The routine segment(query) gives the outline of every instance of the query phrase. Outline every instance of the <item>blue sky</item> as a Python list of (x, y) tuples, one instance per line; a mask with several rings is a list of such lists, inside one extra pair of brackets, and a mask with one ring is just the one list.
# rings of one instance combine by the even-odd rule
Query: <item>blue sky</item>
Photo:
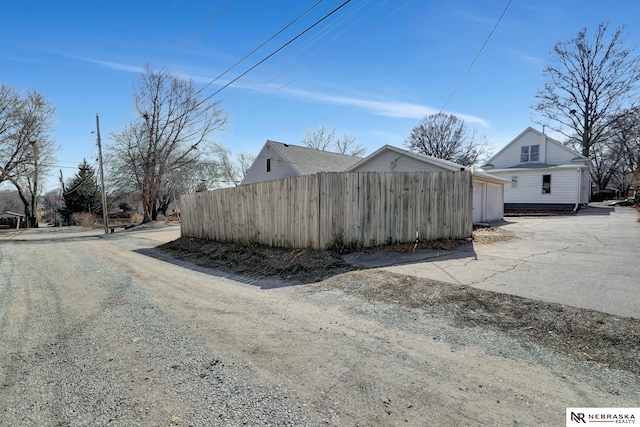
[[(371, 152), (385, 144), (400, 146), (422, 117), (437, 112), (445, 105), (507, 5), (509, 0), (474, 0), (410, 1), (352, 0), (347, 5), (214, 97), (231, 119), (227, 131), (217, 134), (217, 141), (235, 153), (258, 153), (267, 138), (298, 145), (306, 130), (322, 126), (353, 134)], [(199, 89), (313, 5), (318, 0), (102, 1), (60, 1), (3, 2), (3, 21), (0, 31), (0, 82), (22, 90), (38, 90), (57, 106), (54, 137), (59, 148), (55, 175), (61, 167), (66, 178), (71, 177), (84, 157), (91, 162), (96, 159), (95, 114), (99, 114), (104, 145), (109, 145), (108, 134), (135, 119), (132, 101), (133, 86), (145, 65), (155, 68), (170, 67), (177, 75), (192, 79)], [(542, 73), (555, 42), (571, 39), (583, 26), (592, 29), (605, 19), (613, 27), (626, 24), (629, 48), (640, 44), (640, 3), (633, 0), (601, 1), (567, 0), (513, 0), (479, 58), (443, 111), (457, 115), (486, 137), (496, 152), (534, 122), (531, 108), (536, 92), (545, 83)], [(303, 18), (226, 75), (202, 90), (209, 96), (345, 1), (325, 0)], [(53, 175), (45, 184), (45, 192), (58, 184)]]

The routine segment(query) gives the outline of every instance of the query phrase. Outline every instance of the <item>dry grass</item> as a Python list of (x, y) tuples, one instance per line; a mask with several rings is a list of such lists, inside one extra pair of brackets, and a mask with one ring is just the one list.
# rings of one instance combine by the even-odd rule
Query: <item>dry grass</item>
[(130, 219), (130, 223), (133, 224), (137, 225), (142, 223), (143, 219), (143, 215), (136, 213), (135, 213), (131, 215)]
[(640, 320), (612, 315), (596, 311), (543, 302), (506, 294), (482, 290), (467, 286), (454, 285), (441, 282), (377, 270), (373, 271), (348, 273), (314, 285), (322, 289), (331, 290), (338, 289), (343, 292), (369, 301), (396, 304), (414, 309), (421, 309), (440, 317), (446, 318), (460, 327), (482, 327), (500, 331), (519, 340), (531, 342), (572, 356), (579, 360), (603, 363), (613, 368), (621, 369), (640, 374)]

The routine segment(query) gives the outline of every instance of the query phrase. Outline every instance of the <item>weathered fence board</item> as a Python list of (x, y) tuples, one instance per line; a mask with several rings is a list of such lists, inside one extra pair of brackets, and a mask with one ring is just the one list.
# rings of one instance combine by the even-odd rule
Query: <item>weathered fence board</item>
[(471, 176), (469, 172), (424, 172), (382, 173), (367, 172), (363, 173), (326, 173), (252, 184), (200, 193), (181, 195), (181, 231), (183, 237), (194, 237), (214, 240), (258, 243), (276, 247), (327, 248), (337, 244), (348, 244), (365, 247), (422, 240), (470, 237), (472, 230)]

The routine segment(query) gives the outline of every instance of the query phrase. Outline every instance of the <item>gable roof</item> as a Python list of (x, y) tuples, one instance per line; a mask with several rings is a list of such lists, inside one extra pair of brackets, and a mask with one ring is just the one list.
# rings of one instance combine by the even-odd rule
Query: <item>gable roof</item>
[[(522, 132), (488, 160), (482, 167), (490, 166), (494, 160), (498, 157), (512, 145), (516, 143), (520, 139), (528, 132), (533, 132), (540, 136), (544, 136), (547, 142), (554, 144), (564, 150), (570, 153), (574, 156), (571, 161), (574, 162), (585, 161), (589, 160), (574, 150), (568, 147), (556, 140), (529, 126)], [(543, 167), (545, 165), (539, 164)]]
[(421, 162), (442, 167), (444, 169), (456, 172), (461, 171), (471, 170), (473, 177), (480, 180), (501, 184), (511, 182), (502, 178), (483, 172), (466, 167), (457, 163), (427, 155), (412, 152), (389, 145), (384, 145), (384, 146), (346, 170), (347, 173), (358, 169), (386, 151), (390, 151), (398, 154), (399, 158), (402, 156), (406, 156)]
[(360, 157), (346, 155), (300, 146), (294, 145), (268, 140), (267, 143), (285, 160), (289, 163), (292, 168), (302, 176), (314, 174), (321, 172), (341, 172), (362, 160)]
[(3, 218), (13, 218), (17, 217), (19, 218), (23, 218), (26, 216), (23, 214), (17, 213), (9, 211), (5, 211), (0, 213), (0, 217)]
[(389, 151), (395, 152), (399, 157), (406, 156), (422, 162), (433, 164), (452, 171), (457, 171), (466, 170), (466, 167), (453, 162), (441, 159), (431, 156), (412, 152), (389, 145), (385, 145), (350, 167), (345, 171), (350, 172), (355, 170), (368, 163), (384, 152)]

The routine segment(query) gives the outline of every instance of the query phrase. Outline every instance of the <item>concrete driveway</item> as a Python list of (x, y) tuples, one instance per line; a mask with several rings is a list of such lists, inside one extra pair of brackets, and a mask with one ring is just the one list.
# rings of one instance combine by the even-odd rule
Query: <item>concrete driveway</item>
[(503, 227), (513, 231), (517, 236), (513, 240), (484, 245), (474, 244), (473, 249), (465, 248), (443, 256), (424, 261), (383, 268), (389, 271), (429, 278), (452, 283), (469, 285), (482, 289), (512, 294), (529, 298), (596, 310), (617, 315), (640, 318), (640, 224), (637, 211), (629, 207), (588, 207), (575, 216), (551, 217), (507, 218)]

